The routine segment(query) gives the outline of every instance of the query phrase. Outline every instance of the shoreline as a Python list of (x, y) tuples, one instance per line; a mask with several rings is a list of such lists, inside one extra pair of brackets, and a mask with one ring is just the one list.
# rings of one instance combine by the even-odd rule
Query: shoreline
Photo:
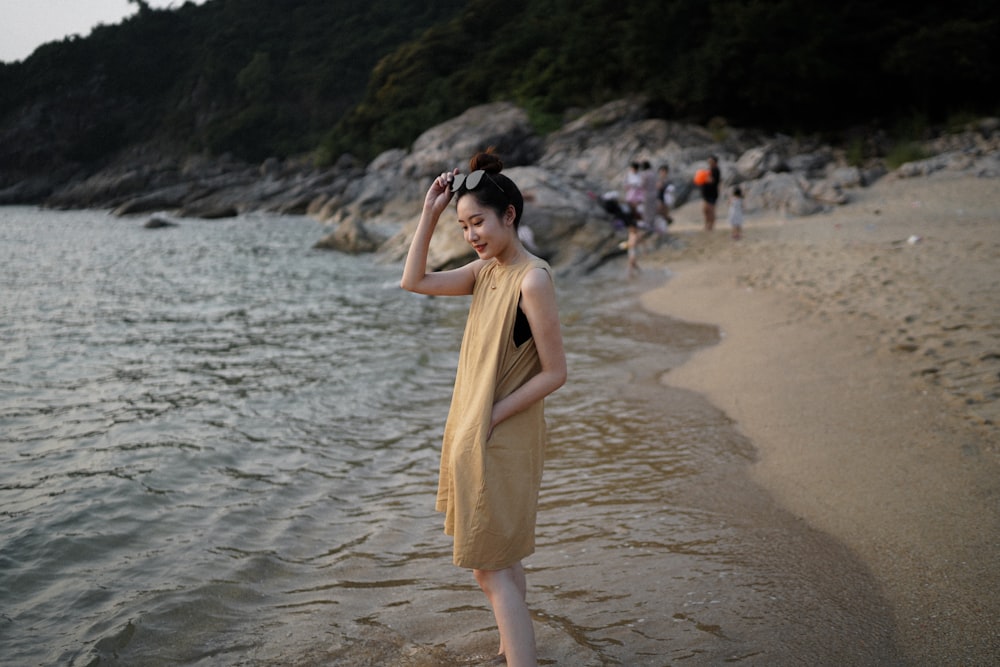
[(894, 611), (897, 639), (912, 664), (992, 664), (1000, 655), (1000, 534), (996, 519), (1000, 482), (997, 440), (996, 351), (1000, 344), (995, 284), (1000, 235), (996, 230), (1000, 199), (992, 190), (996, 181), (954, 176), (907, 181), (887, 180), (856, 194), (857, 200), (826, 215), (790, 220), (774, 216), (747, 217), (744, 242), (731, 243), (723, 214), (713, 235), (700, 232), (697, 206), (676, 211), (674, 232), (685, 241), (684, 248), (666, 248), (646, 255), (643, 264), (666, 264), (674, 274), (667, 284), (644, 294), (640, 302), (650, 311), (681, 320), (720, 326), (722, 340), (664, 375), (663, 383), (700, 393), (731, 417), (758, 450), (758, 460), (749, 467), (749, 476), (790, 512), (843, 543), (869, 567)]

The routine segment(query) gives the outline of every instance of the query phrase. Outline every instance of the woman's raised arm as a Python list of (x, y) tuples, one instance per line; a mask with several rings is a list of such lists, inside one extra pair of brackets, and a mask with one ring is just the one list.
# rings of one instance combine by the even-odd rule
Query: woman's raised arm
[(450, 184), (458, 170), (446, 172), (437, 177), (431, 185), (426, 195), (421, 217), (409, 248), (400, 285), (404, 289), (417, 293), (431, 295), (454, 296), (471, 294), (476, 278), (476, 262), (457, 269), (427, 273), (427, 259), (430, 242), (439, 219), (451, 200)]

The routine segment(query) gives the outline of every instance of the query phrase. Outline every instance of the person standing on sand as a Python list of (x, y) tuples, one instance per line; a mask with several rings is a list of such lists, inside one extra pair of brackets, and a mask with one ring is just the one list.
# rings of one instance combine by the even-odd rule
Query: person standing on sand
[(708, 158), (708, 179), (704, 183), (700, 185), (701, 194), (703, 201), (703, 212), (705, 228), (706, 231), (713, 231), (716, 218), (716, 204), (719, 194), (719, 185), (721, 180), (721, 176), (716, 156), (713, 155)]
[[(499, 653), (511, 667), (533, 667), (538, 665), (534, 633), (526, 598), (526, 580), (521, 560), (535, 551), (535, 524), (545, 442), (543, 399), (566, 383), (567, 369), (551, 270), (545, 261), (528, 253), (517, 234), (523, 211), (523, 196), (513, 181), (501, 173), (504, 164), (491, 150), (472, 157), (467, 175), (456, 170), (440, 174), (430, 185), (404, 267), (401, 288), (421, 294), (447, 296), (472, 295), (449, 414), (444, 430), (436, 508), (445, 514), (445, 533), (454, 536), (453, 560), (456, 566), (470, 568), (493, 609), (500, 636)], [(438, 220), (454, 195), (459, 227), (479, 258), (457, 269), (428, 273), (427, 258), (430, 241)]]

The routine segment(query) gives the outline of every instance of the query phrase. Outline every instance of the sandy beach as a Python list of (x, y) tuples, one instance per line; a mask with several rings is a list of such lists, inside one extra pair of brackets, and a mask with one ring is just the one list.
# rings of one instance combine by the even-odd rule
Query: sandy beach
[(643, 305), (654, 312), (687, 321), (718, 325), (723, 340), (662, 377), (664, 384), (700, 392), (735, 421), (759, 452), (750, 476), (784, 508), (840, 542), (868, 566), (890, 607), (900, 648), (914, 665), (993, 665), (1000, 659), (1000, 196), (995, 180), (948, 173), (914, 179), (885, 178), (870, 187), (850, 191), (850, 203), (805, 219), (750, 212), (742, 241), (731, 241), (722, 201), (715, 232), (702, 232), (698, 201), (675, 212), (674, 243), (641, 256), (643, 267), (667, 267), (673, 275), (666, 284), (643, 295)]

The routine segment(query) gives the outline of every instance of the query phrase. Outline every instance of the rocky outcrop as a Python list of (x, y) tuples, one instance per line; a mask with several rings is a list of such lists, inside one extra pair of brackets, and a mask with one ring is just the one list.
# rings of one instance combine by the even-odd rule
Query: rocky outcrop
[[(619, 238), (593, 194), (618, 189), (628, 163), (647, 159), (653, 166), (668, 165), (678, 207), (699, 194), (693, 184), (694, 171), (704, 167), (710, 154), (718, 156), (725, 189), (739, 184), (744, 191), (746, 212), (777, 211), (789, 216), (809, 216), (849, 202), (851, 190), (868, 186), (890, 172), (877, 160), (863, 167), (849, 165), (842, 151), (814, 142), (731, 129), (714, 133), (702, 127), (646, 118), (642, 100), (621, 100), (588, 112), (543, 139), (532, 135), (524, 112), (508, 104), (478, 107), (427, 132), (408, 150), (389, 151), (370, 163), (361, 182), (343, 192), (344, 197), (318, 214), (334, 226), (365, 226), (382, 239), (377, 252), (386, 260), (402, 260), (416, 224), (425, 188), (436, 174), (462, 164), (477, 149), (498, 144), (502, 155), (518, 156), (508, 174), (522, 187), (526, 200), (524, 223), (531, 229), (538, 251), (563, 272), (588, 271), (619, 252)], [(919, 170), (923, 174), (939, 168), (972, 169), (985, 175), (1000, 172), (1000, 128), (987, 123), (966, 133), (967, 139), (949, 144), (950, 153), (930, 163), (899, 168), (900, 177)], [(448, 233), (446, 220), (432, 240), (429, 263), (439, 269), (457, 265), (473, 257), (458, 233)], [(339, 234), (343, 241), (332, 246), (345, 251), (359, 251), (354, 232)], [(973, 156), (964, 162), (954, 155)]]
[[(0, 190), (0, 204), (36, 203), (65, 208), (107, 208), (122, 216), (162, 212), (173, 217), (212, 219), (257, 210), (316, 217), (330, 228), (315, 247), (353, 253), (374, 253), (386, 260), (397, 261), (404, 257), (428, 184), (440, 172), (464, 166), (473, 153), (494, 145), (505, 161), (505, 168), (522, 189), (526, 200), (524, 223), (538, 251), (563, 272), (589, 271), (617, 253), (620, 239), (596, 195), (620, 189), (628, 163), (639, 160), (669, 167), (676, 208), (699, 196), (692, 178), (712, 154), (718, 157), (724, 188), (741, 185), (747, 214), (768, 210), (804, 217), (848, 202), (851, 190), (867, 186), (890, 172), (878, 159), (862, 167), (848, 164), (843, 152), (817, 142), (723, 127), (708, 128), (646, 117), (643, 99), (629, 99), (612, 102), (582, 115), (545, 137), (536, 134), (526, 111), (508, 102), (478, 106), (423, 133), (410, 147), (387, 151), (364, 166), (347, 154), (330, 167), (319, 169), (307, 161), (269, 159), (256, 167), (227, 158), (173, 156), (156, 146), (136, 146), (123, 153), (116, 162), (95, 173), (71, 176), (64, 171), (26, 177)], [(1000, 178), (1000, 120), (986, 118), (961, 133), (936, 139), (923, 146), (930, 158), (905, 164), (891, 174), (899, 179), (924, 176), (943, 170), (960, 170)], [(472, 252), (444, 219), (432, 241), (429, 264), (439, 269), (468, 261)]]
[(280, 161), (272, 158), (258, 167), (227, 158), (209, 158), (198, 156), (172, 156), (149, 145), (127, 150), (113, 163), (92, 174), (67, 178), (63, 176), (35, 176), (0, 191), (0, 204), (41, 204), (53, 208), (106, 208), (121, 216), (134, 215), (157, 211), (169, 211), (177, 216), (208, 219), (235, 216), (248, 211), (261, 210), (290, 214), (305, 214), (317, 197), (330, 197), (341, 193), (365, 171), (346, 155), (330, 169), (316, 169), (307, 161)]
[[(589, 271), (619, 252), (620, 239), (594, 194), (620, 187), (627, 164), (635, 160), (648, 160), (654, 167), (669, 165), (678, 206), (697, 194), (692, 182), (694, 173), (713, 153), (720, 158), (725, 185), (745, 183), (748, 210), (777, 209), (792, 215), (811, 215), (826, 206), (847, 201), (842, 191), (856, 182), (849, 179), (821, 188), (806, 177), (837, 165), (833, 150), (816, 150), (802, 160), (793, 141), (781, 138), (760, 146), (761, 137), (731, 130), (722, 141), (701, 127), (645, 118), (642, 100), (621, 100), (587, 113), (544, 139), (531, 135), (525, 112), (508, 104), (481, 106), (424, 133), (408, 151), (398, 149), (382, 154), (369, 165), (363, 178), (346, 190), (334, 206), (326, 205), (315, 213), (335, 229), (320, 245), (352, 253), (370, 246), (356, 239), (384, 238), (377, 252), (388, 261), (401, 261), (417, 222), (424, 193), (430, 180), (442, 171), (461, 166), (473, 152), (495, 144), (507, 160), (503, 145), (524, 161), (534, 156), (534, 164), (505, 170), (521, 187), (526, 199), (524, 223), (530, 230), (538, 252), (563, 272)], [(457, 265), (472, 258), (471, 250), (443, 221), (430, 246), (429, 264), (438, 269)], [(789, 163), (799, 162), (802, 174), (791, 174)]]

